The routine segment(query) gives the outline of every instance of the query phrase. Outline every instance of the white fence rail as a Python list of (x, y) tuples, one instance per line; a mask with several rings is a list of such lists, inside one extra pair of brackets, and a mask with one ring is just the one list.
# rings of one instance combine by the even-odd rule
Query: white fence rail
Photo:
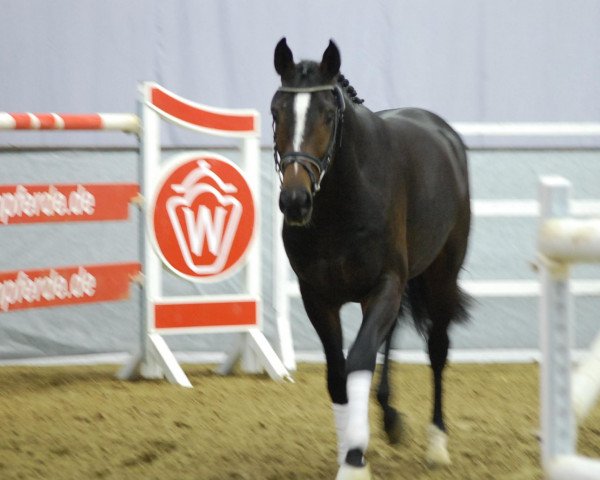
[(583, 137), (600, 136), (600, 123), (594, 122), (580, 122), (576, 123), (558, 122), (508, 122), (490, 123), (458, 122), (452, 124), (453, 128), (457, 130), (462, 136), (474, 136), (472, 135), (503, 137)]

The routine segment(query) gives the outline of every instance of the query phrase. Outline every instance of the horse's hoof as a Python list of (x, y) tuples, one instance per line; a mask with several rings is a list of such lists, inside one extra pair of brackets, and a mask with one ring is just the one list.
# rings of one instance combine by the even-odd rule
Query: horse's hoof
[(368, 465), (361, 467), (357, 467), (346, 464), (343, 464), (338, 471), (337, 475), (335, 480), (374, 480), (370, 472), (370, 469)]
[(446, 433), (433, 424), (428, 427), (428, 449), (426, 455), (426, 460), (430, 468), (447, 466), (451, 464), (451, 462), (447, 446), (448, 437)]
[(406, 430), (404, 416), (392, 408), (390, 408), (384, 412), (384, 430), (387, 435), (388, 443), (392, 445), (400, 444), (404, 439), (406, 434)]

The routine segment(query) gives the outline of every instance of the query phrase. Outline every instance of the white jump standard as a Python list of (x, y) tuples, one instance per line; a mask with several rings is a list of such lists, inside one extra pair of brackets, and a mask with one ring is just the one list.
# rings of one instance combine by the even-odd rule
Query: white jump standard
[[(165, 261), (165, 253), (154, 241), (155, 232), (146, 237), (142, 246), (144, 264), (146, 297), (143, 305), (144, 317), (140, 353), (118, 374), (122, 378), (132, 378), (139, 375), (146, 378), (166, 377), (171, 382), (187, 387), (192, 386), (161, 335), (212, 332), (240, 332), (240, 340), (219, 370), (223, 374), (229, 374), (237, 360), (241, 358), (243, 371), (255, 373), (266, 370), (273, 379), (289, 378), (289, 374), (262, 333), (262, 317), (260, 307), (261, 284), (259, 235), (254, 235), (253, 245), (247, 257), (245, 276), (245, 292), (237, 296), (195, 297), (165, 297), (162, 293), (162, 271), (161, 260)], [(158, 181), (161, 155), (160, 136), (160, 120), (167, 120), (178, 126), (203, 133), (241, 139), (245, 176), (250, 187), (255, 191), (256, 203), (260, 197), (260, 186), (258, 170), (259, 158), (259, 114), (253, 110), (228, 110), (211, 108), (182, 98), (154, 83), (146, 82), (140, 88), (140, 105), (142, 128), (140, 142), (141, 157), (144, 168), (142, 192), (147, 202), (158, 194)], [(214, 312), (215, 305), (223, 305), (231, 302), (238, 304), (234, 312), (247, 312), (248, 303), (253, 305), (249, 314), (253, 318), (234, 318), (225, 325), (206, 312)], [(206, 161), (219, 156), (208, 152), (192, 152), (188, 156), (192, 163)], [(174, 272), (183, 278), (191, 278), (167, 263)], [(147, 216), (146, 220), (152, 233), (154, 228), (153, 219)], [(158, 322), (158, 317), (164, 311), (168, 312), (163, 321)], [(203, 179), (192, 173), (191, 178), (199, 182)], [(186, 159), (178, 158), (171, 161), (176, 163)], [(197, 184), (189, 188), (201, 188)], [(155, 204), (146, 208), (155, 208)]]
[(580, 420), (596, 401), (600, 386), (600, 335), (594, 343), (589, 359), (582, 362), (575, 375), (571, 376), (571, 355), (573, 308), (570, 287), (570, 263), (600, 262), (600, 220), (576, 220), (569, 218), (569, 199), (570, 183), (561, 177), (543, 177), (540, 186), (540, 198), (542, 218), (537, 239), (538, 261), (542, 284), (542, 294), (540, 306), (540, 338), (542, 354), (541, 389), (542, 461), (548, 480), (600, 480), (600, 460), (587, 459), (576, 455), (577, 426), (575, 410)]

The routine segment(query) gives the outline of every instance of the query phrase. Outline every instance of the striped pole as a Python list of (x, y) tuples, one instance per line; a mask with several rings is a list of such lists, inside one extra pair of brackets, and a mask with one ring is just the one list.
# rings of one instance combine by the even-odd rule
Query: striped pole
[(49, 113), (27, 113), (29, 112), (18, 113), (0, 112), (0, 130), (111, 130), (122, 131), (132, 133), (138, 133), (140, 129), (140, 122), (138, 116), (134, 114), (124, 113), (103, 113), (81, 114)]

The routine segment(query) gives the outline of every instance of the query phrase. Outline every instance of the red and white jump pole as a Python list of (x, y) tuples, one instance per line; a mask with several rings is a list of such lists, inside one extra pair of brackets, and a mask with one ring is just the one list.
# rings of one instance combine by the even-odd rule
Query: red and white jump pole
[(0, 112), (0, 130), (104, 130), (121, 131), (131, 133), (139, 133), (140, 125), (139, 117), (135, 114), (121, 113), (65, 114), (67, 113), (16, 113)]
[[(139, 280), (141, 265), (137, 260), (128, 262), (85, 265), (72, 265), (0, 272), (0, 313), (31, 308), (39, 308), (128, 299), (131, 282)], [(139, 201), (139, 189), (137, 184), (125, 183), (79, 184), (24, 184), (0, 185), (0, 228), (19, 228), (19, 225), (97, 221), (119, 221), (129, 219), (129, 204)], [(139, 132), (139, 121), (137, 115), (125, 114), (100, 114), (12, 113), (0, 112), (0, 130), (117, 130), (133, 133)]]
[(576, 456), (577, 423), (576, 414), (581, 420), (597, 399), (600, 387), (600, 337), (593, 343), (589, 358), (580, 364), (574, 375), (571, 374), (572, 362), (571, 356), (573, 308), (570, 287), (570, 264), (575, 263), (600, 262), (600, 219), (576, 220), (570, 218), (569, 204), (570, 198), (570, 183), (561, 177), (542, 177), (540, 184), (540, 201), (542, 218), (537, 238), (538, 262), (542, 285), (542, 295), (540, 305), (540, 345), (542, 353), (541, 386), (542, 461), (549, 480), (591, 480), (600, 478), (600, 461)]

